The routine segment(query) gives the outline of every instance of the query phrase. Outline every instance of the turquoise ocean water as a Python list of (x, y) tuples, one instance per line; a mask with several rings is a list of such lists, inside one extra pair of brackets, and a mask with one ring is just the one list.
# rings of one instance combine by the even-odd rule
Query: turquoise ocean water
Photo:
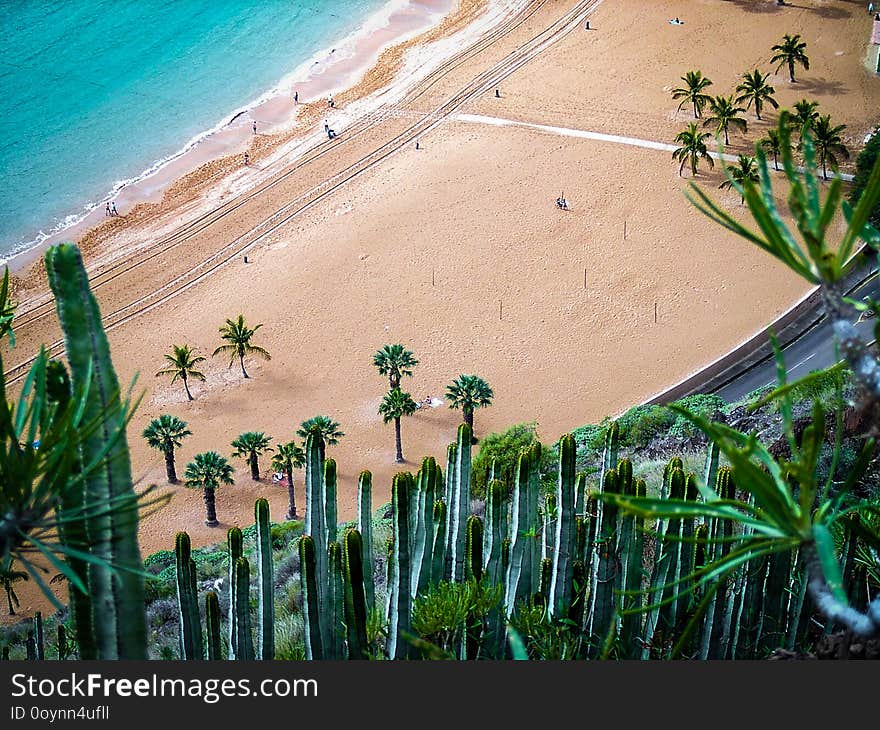
[(259, 97), (310, 57), (354, 32), (367, 16), (384, 6), (383, 0), (29, 0), (0, 0), (0, 231), (0, 257), (21, 249), (105, 197), (118, 182), (138, 177), (153, 164), (179, 151), (189, 140), (231, 117), (232, 113)]

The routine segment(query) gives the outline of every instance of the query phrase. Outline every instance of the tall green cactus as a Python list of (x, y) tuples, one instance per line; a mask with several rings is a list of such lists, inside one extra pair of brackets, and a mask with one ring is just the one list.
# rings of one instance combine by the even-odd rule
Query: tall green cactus
[(63, 623), (58, 623), (57, 628), (57, 657), (59, 661), (63, 661), (67, 659), (71, 652), (70, 643), (67, 636), (67, 629)]
[(386, 652), (389, 658), (394, 659), (408, 658), (410, 654), (410, 646), (403, 635), (411, 631), (412, 594), (410, 590), (412, 569), (409, 532), (410, 526), (409, 510), (410, 506), (410, 493), (413, 488), (413, 479), (410, 473), (400, 473), (395, 475), (392, 488), (393, 522), (393, 548), (391, 594), (388, 616), (389, 623)]
[(544, 495), (544, 504), (542, 512), (541, 545), (541, 560), (549, 558), (555, 549), (555, 529), (557, 509), (556, 500), (556, 495), (552, 493), (548, 493)]
[(340, 660), (346, 658), (345, 640), (346, 636), (345, 625), (345, 591), (342, 558), (342, 549), (339, 543), (334, 541), (329, 544), (328, 550), (329, 590), (327, 594), (328, 599), (321, 619), (326, 625), (326, 636), (325, 651), (327, 659)]
[(368, 643), (366, 626), (368, 611), (368, 607), (365, 591), (365, 581), (363, 556), (365, 548), (360, 533), (354, 529), (347, 529), (343, 541), (343, 554), (345, 617), (345, 623), (347, 631), (348, 659), (358, 660), (367, 658)]
[(207, 644), (207, 660), (222, 660), (221, 627), (221, 615), (218, 595), (215, 591), (209, 590), (205, 596), (205, 609)]
[(475, 515), (471, 515), (468, 519), (466, 526), (466, 564), (465, 579), (473, 579), (479, 582), (482, 580), (483, 570), (483, 524), (481, 518)]
[(74, 391), (88, 392), (83, 414), (84, 422), (101, 424), (83, 435), (81, 450), (82, 464), (97, 464), (76, 489), (69, 489), (59, 510), (61, 541), (74, 549), (88, 552), (94, 560), (88, 564), (84, 582), (89, 590), (86, 596), (71, 586), (71, 594), (75, 594), (73, 616), (82, 659), (146, 659), (146, 623), (144, 605), (143, 565), (138, 543), (138, 500), (134, 490), (125, 428), (128, 415), (122, 399), (99, 309), (90, 287), (79, 249), (74, 244), (64, 243), (49, 248), (45, 255), (45, 264), (63, 334)]
[(447, 514), (446, 502), (438, 499), (434, 502), (433, 509), (434, 539), (433, 543), (431, 577), (431, 584), (436, 585), (444, 579), (446, 567), (446, 550), (447, 542), (446, 538)]
[(577, 552), (577, 535), (575, 526), (576, 478), (575, 470), (576, 452), (576, 444), (572, 435), (566, 433), (559, 442), (559, 464), (556, 495), (557, 511), (555, 542), (555, 553), (553, 557), (553, 568), (549, 598), (552, 614), (556, 616), (567, 616), (574, 600), (573, 565)]
[(233, 659), (236, 653), (236, 635), (234, 617), (234, 608), (236, 604), (236, 584), (234, 572), (235, 566), (239, 558), (243, 557), (243, 535), (239, 527), (231, 527), (227, 533), (227, 559), (228, 571), (227, 575), (228, 597), (228, 607), (227, 624), (229, 656)]
[[(677, 607), (678, 601), (671, 598), (680, 591), (678, 582), (681, 577), (681, 556), (683, 519), (674, 518), (667, 521), (661, 548), (661, 560), (667, 560), (666, 573), (664, 582), (663, 599), (670, 601), (660, 608), (659, 624), (664, 636), (670, 636), (674, 631), (678, 617)], [(685, 498), (687, 478), (681, 468), (673, 468), (669, 474), (669, 499), (680, 500)]]
[(255, 501), (256, 551), (256, 558), (259, 572), (258, 589), (258, 613), (259, 619), (258, 630), (257, 659), (264, 660), (275, 659), (274, 627), (275, 606), (274, 601), (274, 573), (268, 500), (261, 498)]
[(514, 611), (517, 603), (523, 600), (530, 600), (539, 587), (540, 573), (540, 552), (537, 540), (539, 483), (530, 478), (535, 450), (530, 448), (522, 451), (518, 457), (512, 506), (509, 553), (509, 562), (505, 585), (505, 608), (508, 614)]
[(433, 519), (427, 508), (432, 509), (438, 485), (439, 469), (433, 457), (427, 457), (423, 461), (416, 480), (417, 488), (415, 493), (417, 498), (416, 505), (417, 512), (413, 521), (415, 530), (411, 539), (413, 547), (412, 554), (413, 560), (412, 593), (414, 597), (427, 588), (431, 581), (431, 569), (433, 549)]
[(451, 538), (452, 533), (453, 503), (457, 476), (456, 472), (458, 445), (454, 443), (447, 446), (446, 470), (444, 484), (444, 490), (445, 494), (444, 501), (446, 508), (444, 531), (445, 538), (444, 547), (444, 563), (443, 574), (433, 576), (436, 582), (452, 579), (453, 572)]
[(364, 591), (368, 613), (375, 609), (375, 591), (372, 522), (372, 477), (370, 472), (365, 470), (360, 473), (358, 484), (358, 502), (357, 527), (362, 543), (362, 553), (363, 561), (362, 568), (364, 579)]
[(306, 513), (304, 523), (304, 534), (311, 536), (314, 542), (319, 603), (323, 601), (325, 587), (327, 582), (328, 538), (328, 531), (326, 509), (326, 497), (324, 472), (323, 439), (319, 432), (313, 431), (307, 435), (305, 445), (305, 485)]
[(324, 464), (324, 487), (323, 485), (324, 499), (325, 520), (327, 531), (327, 537), (328, 545), (337, 541), (338, 520), (337, 497), (337, 472), (335, 459), (327, 459)]
[(325, 659), (321, 620), (321, 607), (317, 581), (317, 561), (315, 541), (312, 536), (305, 534), (299, 540), (300, 570), (303, 606), (302, 610), (304, 627), (305, 651), (307, 661)]
[(235, 597), (236, 601), (233, 612), (234, 625), (236, 636), (236, 652), (234, 658), (238, 660), (247, 661), (254, 659), (254, 650), (251, 626), (249, 593), (250, 581), (250, 567), (247, 559), (242, 557), (236, 561), (234, 569), (234, 579), (236, 583)]
[(503, 579), (501, 555), (502, 544), (506, 534), (505, 526), (506, 508), (504, 483), (494, 479), (487, 486), (486, 515), (488, 527), (485, 542), (485, 567), (490, 585), (496, 585)]
[(452, 581), (459, 582), (463, 580), (465, 565), (465, 536), (467, 519), (470, 513), (472, 435), (471, 428), (465, 423), (459, 424), (456, 448), (455, 475), (452, 499), (448, 507), (450, 511), (450, 529), (447, 538), (449, 542), (449, 555)]
[(605, 484), (605, 473), (613, 469), (618, 462), (619, 444), (620, 429), (619, 424), (615, 419), (608, 427), (605, 436), (601, 474), (600, 475), (600, 483)]
[[(603, 504), (600, 524), (597, 531), (596, 550), (598, 557), (598, 564), (596, 576), (596, 594), (594, 603), (591, 630), (595, 640), (602, 642), (608, 636), (616, 632), (615, 626), (616, 604), (615, 593), (619, 586), (620, 572), (618, 566), (617, 544), (619, 535), (617, 521), (618, 507), (612, 501)], [(619, 480), (616, 470), (612, 469), (605, 472), (602, 493), (616, 493), (619, 488)], [(591, 655), (596, 656), (596, 647), (591, 650)]]
[(44, 633), (42, 615), (41, 611), (36, 611), (33, 619), (36, 649), (36, 660), (45, 660)]
[(180, 658), (186, 660), (200, 660), (204, 658), (201, 627), (196, 586), (196, 567), (191, 555), (191, 545), (189, 536), (185, 531), (176, 534), (175, 547), (177, 595), (178, 601), (179, 635)]
[[(638, 659), (641, 654), (641, 647), (637, 642), (642, 636), (644, 614), (640, 610), (644, 604), (642, 592), (644, 537), (644, 518), (639, 515), (626, 514), (622, 522), (622, 541), (625, 547), (621, 551), (623, 558), (623, 571), (622, 586), (623, 590), (622, 607), (625, 611), (636, 611), (632, 613), (624, 613), (621, 618), (621, 643), (624, 659)], [(648, 487), (643, 479), (632, 482), (632, 493), (638, 498), (645, 498)]]

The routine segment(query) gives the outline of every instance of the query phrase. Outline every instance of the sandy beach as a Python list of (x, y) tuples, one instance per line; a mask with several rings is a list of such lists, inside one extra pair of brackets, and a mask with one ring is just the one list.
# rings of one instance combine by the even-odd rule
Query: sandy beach
[[(168, 412), (185, 419), (193, 433), (178, 454), (179, 472), (196, 452), (216, 450), (229, 456), (231, 440), (244, 430), (263, 430), (277, 442), (290, 440), (302, 420), (321, 413), (338, 420), (346, 436), (327, 452), (338, 462), (340, 520), (354, 518), (357, 474), (367, 468), (374, 474), (374, 507), (388, 499), (394, 464), (394, 431), (376, 412), (388, 383), (372, 367), (372, 353), (387, 343), (403, 342), (421, 361), (403, 385), (418, 400), (443, 396), (447, 384), (460, 373), (479, 373), (495, 389), (494, 405), (475, 414), (477, 436), (532, 420), (547, 444), (571, 429), (623, 411), (711, 361), (759, 329), (801, 297), (808, 286), (766, 255), (701, 216), (683, 197), (686, 184), (667, 150), (580, 137), (573, 132), (596, 132), (667, 144), (692, 118), (669, 94), (686, 70), (699, 69), (714, 82), (711, 92), (730, 94), (746, 70), (772, 71), (770, 47), (786, 33), (799, 33), (806, 42), (811, 66), (792, 85), (785, 70), (770, 77), (782, 108), (809, 97), (844, 130), (853, 155), (880, 119), (880, 78), (864, 68), (871, 21), (862, 2), (810, 0), (778, 7), (773, 0), (604, 1), (536, 0), (503, 14), (492, 0), (465, 0), (440, 26), (383, 53), (379, 63), (354, 88), (335, 94), (337, 139), (321, 141), (326, 108), (305, 104), (295, 128), (253, 140), (251, 169), (241, 170), (237, 154), (212, 161), (168, 187), (162, 200), (139, 207), (82, 236), (121, 382), (135, 378), (145, 396), (128, 432), (134, 471), (143, 484), (165, 482), (162, 455), (149, 449), (139, 434), (151, 419)], [(251, 524), (254, 499), (265, 495), (278, 522), (286, 509), (286, 489), (250, 479), (244, 462), (236, 460), (236, 485), (217, 491), (218, 529), (205, 528), (202, 494), (174, 487), (171, 503), (141, 525), (142, 553), (171, 547), (175, 531), (187, 529), (196, 545), (223, 540), (226, 526)], [(207, 357), (219, 343), (217, 327), (238, 314), (263, 326), (254, 341), (272, 353), (271, 362), (249, 361), (250, 380), (218, 357), (205, 363), (206, 383), (194, 383), (189, 403), (181, 386), (153, 376), (172, 344), (188, 343)], [(17, 348), (3, 357), (10, 368), (59, 334), (45, 296), (44, 277), (37, 266), (18, 272), (17, 295), (22, 302)], [(445, 407), (423, 408), (403, 423), (404, 468), (414, 470), (423, 456), (443, 457), (462, 415)], [(750, 111), (747, 135), (733, 135), (727, 152), (745, 152), (776, 123), (777, 112), (767, 108), (760, 123)], [(696, 179), (729, 209), (746, 218), (737, 193), (716, 189), (723, 178), (718, 166)], [(450, 44), (459, 56), (417, 81), (431, 43)], [(573, 209), (558, 211), (553, 200), (563, 191)], [(23, 612), (37, 605), (29, 592), (21, 597)], [(297, 471), (297, 499), (303, 505), (302, 474)]]

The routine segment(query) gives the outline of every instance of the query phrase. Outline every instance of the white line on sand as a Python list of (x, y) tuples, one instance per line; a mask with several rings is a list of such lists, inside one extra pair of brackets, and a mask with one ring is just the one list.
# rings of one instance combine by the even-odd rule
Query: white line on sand
[[(676, 145), (668, 144), (655, 141), (569, 128), (538, 124), (482, 115), (468, 114), (459, 113), (452, 116), (453, 120), (471, 123), (477, 123), (495, 126), (513, 126), (533, 129), (557, 135), (587, 139), (671, 152), (677, 149)], [(713, 152), (709, 152), (713, 158), (733, 162), (738, 161), (738, 155), (723, 154), (723, 156)], [(840, 173), (840, 177), (846, 181), (852, 181), (853, 175)]]

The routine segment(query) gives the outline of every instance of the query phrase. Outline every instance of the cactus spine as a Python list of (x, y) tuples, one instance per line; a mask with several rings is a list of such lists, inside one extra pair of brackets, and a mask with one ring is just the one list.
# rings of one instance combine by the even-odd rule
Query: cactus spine
[(348, 658), (354, 660), (365, 659), (368, 648), (366, 626), (368, 610), (368, 605), (365, 593), (365, 583), (363, 554), (364, 550), (361, 534), (356, 529), (348, 529), (345, 534), (343, 542), (344, 574), (345, 625), (347, 630)]
[(393, 541), (392, 578), (389, 590), (391, 597), (388, 617), (389, 623), (387, 645), (387, 655), (393, 659), (408, 658), (410, 654), (409, 646), (403, 635), (411, 631), (412, 596), (410, 590), (411, 583), (410, 524), (410, 493), (413, 488), (413, 479), (410, 473), (400, 473), (395, 476), (392, 487), (393, 521)]
[(217, 593), (214, 591), (207, 591), (205, 598), (206, 631), (207, 637), (207, 660), (222, 660), (221, 632), (221, 624), (219, 600)]
[(196, 566), (191, 556), (191, 545), (189, 536), (185, 531), (176, 534), (175, 548), (179, 627), (179, 636), (180, 658), (186, 660), (199, 660), (204, 658), (202, 642), (202, 637), (196, 586)]
[(257, 559), (259, 571), (258, 592), (259, 637), (257, 659), (264, 660), (274, 659), (275, 650), (274, 641), (274, 617), (275, 613), (274, 598), (274, 574), (269, 513), (269, 504), (267, 500), (261, 498), (255, 501), (255, 519), (257, 543)]
[(557, 507), (555, 550), (549, 598), (552, 615), (566, 616), (573, 602), (573, 563), (577, 550), (575, 521), (576, 481), (575, 469), (576, 447), (574, 438), (568, 433), (559, 442), (559, 466), (556, 497)]
[[(84, 423), (101, 423), (83, 436), (80, 456), (83, 464), (95, 465), (81, 484), (66, 494), (58, 513), (65, 525), (60, 532), (61, 542), (91, 555), (96, 560), (86, 565), (78, 560), (74, 567), (88, 589), (87, 595), (72, 589), (73, 615), (82, 659), (147, 659), (144, 603), (143, 565), (138, 543), (138, 504), (133, 485), (125, 428), (127, 416), (96, 300), (91, 292), (79, 249), (73, 244), (65, 243), (49, 248), (45, 255), (45, 264), (61, 327), (75, 391), (88, 393), (83, 414)], [(113, 508), (94, 510), (97, 506)]]
[(371, 495), (372, 479), (370, 471), (362, 471), (359, 477), (358, 486), (358, 504), (357, 527), (362, 543), (362, 551), (363, 563), (362, 567), (364, 591), (368, 612), (373, 610), (375, 605), (374, 561), (373, 554), (372, 521), (372, 499)]

